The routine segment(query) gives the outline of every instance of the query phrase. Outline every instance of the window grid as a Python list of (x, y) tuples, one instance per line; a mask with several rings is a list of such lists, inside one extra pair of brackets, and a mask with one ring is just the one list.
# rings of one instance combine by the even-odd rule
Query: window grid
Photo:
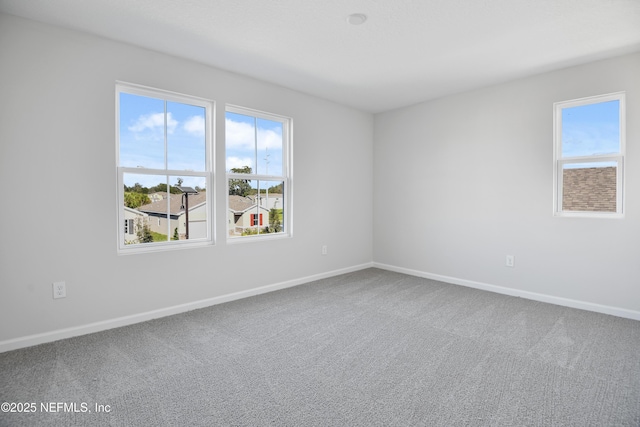
[[(227, 237), (232, 241), (242, 241), (257, 238), (262, 239), (276, 237), (291, 236), (292, 225), (291, 216), (291, 119), (285, 117), (236, 106), (226, 106), (226, 151), (228, 223)], [(239, 132), (244, 134), (244, 156), (234, 156)], [(272, 132), (271, 137), (275, 136), (278, 143), (271, 145), (264, 141), (269, 140), (273, 144), (274, 138), (269, 139), (268, 126), (275, 126), (279, 132)]]
[[(610, 94), (554, 103), (554, 216), (577, 216), (619, 218), (623, 216), (624, 190), (625, 124), (625, 93), (620, 92)], [(603, 118), (596, 115), (589, 117), (585, 114), (585, 120), (582, 124), (585, 132), (577, 140), (585, 145), (583, 152), (571, 153), (569, 147), (572, 140), (564, 141), (563, 114), (577, 107), (597, 108), (611, 102), (611, 106), (617, 105), (617, 129), (613, 131), (602, 123)], [(603, 137), (598, 142), (590, 145), (583, 142), (590, 141), (590, 130), (594, 135), (606, 131), (612, 135), (607, 139)], [(616, 141), (615, 145), (608, 146), (612, 141)], [(614, 122), (610, 119), (609, 126)]]
[[(166, 189), (166, 197), (164, 213), (155, 214), (155, 222), (151, 214), (147, 217), (142, 214), (135, 220), (130, 220), (127, 225), (128, 230), (122, 229), (118, 239), (118, 253), (130, 253), (172, 249), (182, 246), (194, 246), (213, 243), (213, 178), (213, 113), (214, 105), (212, 101), (155, 89), (123, 83), (116, 83), (116, 162), (118, 193), (118, 215), (120, 223), (124, 218), (124, 189), (128, 178), (134, 177), (140, 179), (155, 180), (155, 184), (164, 184)], [(155, 164), (161, 168), (148, 164), (133, 167), (131, 155), (123, 153), (122, 129), (126, 124), (122, 115), (123, 107), (120, 98), (129, 99), (138, 97), (143, 101), (154, 102), (158, 105), (161, 101), (163, 105), (162, 111), (153, 114), (141, 115), (137, 123), (129, 125), (129, 129), (148, 131), (161, 122), (163, 164)], [(205, 215), (207, 223), (203, 234), (188, 241), (172, 239), (172, 209), (170, 201), (176, 196), (172, 181), (179, 178), (201, 183), (202, 190), (206, 193)], [(204, 143), (197, 156), (201, 165), (195, 168), (171, 169), (169, 162), (172, 157), (179, 158), (188, 150), (180, 147), (188, 145), (176, 137), (176, 130), (191, 130)], [(166, 223), (166, 230), (160, 230), (165, 237), (158, 238), (156, 234), (151, 242), (133, 241), (124, 237), (128, 234), (136, 234), (147, 225), (154, 228), (156, 220), (158, 225)], [(177, 121), (167, 107), (171, 103), (174, 108), (192, 108), (203, 113), (199, 115), (193, 115), (194, 124), (180, 122), (178, 127)], [(173, 151), (169, 153), (170, 137), (175, 138)], [(136, 221), (142, 224), (135, 227), (132, 226)]]

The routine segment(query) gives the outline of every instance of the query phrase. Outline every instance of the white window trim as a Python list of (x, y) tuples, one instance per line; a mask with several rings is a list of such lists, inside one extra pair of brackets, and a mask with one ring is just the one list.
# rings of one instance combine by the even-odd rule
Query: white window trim
[[(553, 215), (559, 217), (617, 218), (624, 218), (625, 209), (624, 205), (625, 199), (625, 171), (624, 164), (626, 153), (626, 116), (625, 91), (582, 98), (554, 103), (554, 135), (553, 139), (554, 143), (553, 160), (554, 165), (553, 186)], [(619, 101), (620, 150), (619, 154), (613, 154), (566, 157), (562, 157), (562, 109), (567, 108), (611, 101)], [(610, 162), (617, 161), (616, 178), (616, 212), (568, 211), (562, 211), (563, 189), (563, 166), (572, 163), (591, 163)]]
[[(178, 176), (196, 176), (205, 178), (207, 195), (206, 200), (206, 210), (209, 221), (206, 238), (176, 241), (156, 242), (133, 245), (125, 245), (123, 226), (118, 226), (117, 241), (117, 251), (118, 255), (154, 252), (208, 246), (215, 244), (215, 198), (214, 178), (215, 174), (215, 146), (214, 142), (215, 130), (215, 102), (212, 100), (149, 87), (120, 81), (116, 81), (115, 100), (115, 136), (117, 196), (116, 207), (118, 224), (120, 225), (124, 219), (124, 173)], [(156, 169), (121, 167), (119, 158), (120, 146), (120, 127), (119, 94), (122, 92), (148, 97), (159, 98), (168, 101), (200, 106), (205, 108), (206, 121), (205, 132), (205, 172), (182, 171), (167, 169)]]
[[(248, 174), (236, 174), (227, 172), (225, 182), (225, 193), (226, 205), (225, 214), (227, 218), (225, 232), (226, 240), (227, 244), (234, 244), (248, 242), (264, 241), (288, 238), (293, 237), (293, 161), (293, 122), (292, 118), (236, 105), (228, 104), (225, 107), (225, 117), (227, 112), (250, 116), (283, 123), (283, 175), (250, 174), (251, 178), (255, 180), (278, 181), (284, 181), (283, 207), (284, 221), (283, 226), (284, 232), (278, 233), (271, 233), (238, 237), (230, 237), (228, 232), (229, 198), (228, 196), (230, 179), (247, 179)], [(225, 163), (226, 161), (226, 145), (225, 147)]]

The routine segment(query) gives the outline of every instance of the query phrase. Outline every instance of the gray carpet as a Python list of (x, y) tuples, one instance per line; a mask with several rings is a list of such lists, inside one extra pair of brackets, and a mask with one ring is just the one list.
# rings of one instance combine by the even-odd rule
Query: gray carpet
[[(0, 413), (0, 426), (68, 425), (159, 426), (640, 426), (640, 322), (506, 296), (375, 269), (369, 269), (301, 286), (144, 323), (0, 354), (0, 402), (36, 403), (37, 413), (20, 414)], [(57, 402), (77, 405), (66, 408), (76, 412), (42, 412), (42, 402), (57, 410)], [(95, 404), (109, 405), (110, 412), (95, 413)]]

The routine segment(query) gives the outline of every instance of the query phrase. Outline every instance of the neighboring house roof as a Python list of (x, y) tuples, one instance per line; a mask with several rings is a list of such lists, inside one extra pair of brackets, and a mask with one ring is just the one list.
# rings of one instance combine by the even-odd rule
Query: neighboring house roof
[[(167, 199), (164, 200), (160, 200), (138, 207), (139, 212), (167, 214)], [(169, 199), (169, 209), (171, 215), (179, 215), (185, 210), (181, 208), (182, 204), (182, 194), (170, 194)], [(197, 206), (200, 205), (206, 201), (206, 192), (199, 192), (201, 193), (189, 195), (189, 209), (190, 211)]]
[[(237, 214), (246, 212), (251, 209), (257, 207), (254, 199), (250, 197), (246, 197), (235, 195), (229, 195), (229, 210)], [(269, 210), (260, 205), (260, 209), (267, 212)]]
[(563, 199), (562, 204), (563, 210), (574, 211), (607, 212), (616, 212), (616, 174), (617, 172), (615, 167), (607, 167), (595, 168), (585, 168), (565, 169), (563, 172)]
[(138, 210), (124, 206), (124, 210), (136, 215), (141, 216), (148, 216), (147, 214)]
[[(281, 198), (284, 196), (280, 193), (268, 193), (268, 197), (271, 198)], [(262, 199), (266, 199), (267, 198), (267, 194), (265, 193), (261, 193), (260, 196)], [(250, 199), (255, 200), (256, 196), (257, 195), (251, 195), (247, 197), (252, 198)]]
[(153, 202), (161, 200), (165, 200), (167, 197), (167, 192), (156, 192), (148, 194), (149, 199)]

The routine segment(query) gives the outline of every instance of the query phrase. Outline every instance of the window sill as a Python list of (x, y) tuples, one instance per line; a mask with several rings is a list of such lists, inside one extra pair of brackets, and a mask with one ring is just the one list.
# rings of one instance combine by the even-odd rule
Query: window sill
[(624, 219), (624, 214), (620, 213), (616, 213), (592, 212), (555, 212), (553, 217), (566, 218), (580, 218), (603, 219)]
[(186, 242), (163, 243), (155, 244), (151, 243), (147, 244), (139, 244), (122, 247), (118, 247), (118, 255), (130, 255), (144, 253), (163, 252), (205, 247), (214, 245), (213, 241), (203, 240), (202, 241)]
[(246, 236), (232, 237), (227, 237), (226, 241), (228, 245), (229, 244), (236, 244), (248, 242), (271, 241), (276, 240), (287, 239), (292, 237), (291, 233), (276, 233), (278, 234), (273, 234), (265, 235), (267, 234), (259, 235)]

